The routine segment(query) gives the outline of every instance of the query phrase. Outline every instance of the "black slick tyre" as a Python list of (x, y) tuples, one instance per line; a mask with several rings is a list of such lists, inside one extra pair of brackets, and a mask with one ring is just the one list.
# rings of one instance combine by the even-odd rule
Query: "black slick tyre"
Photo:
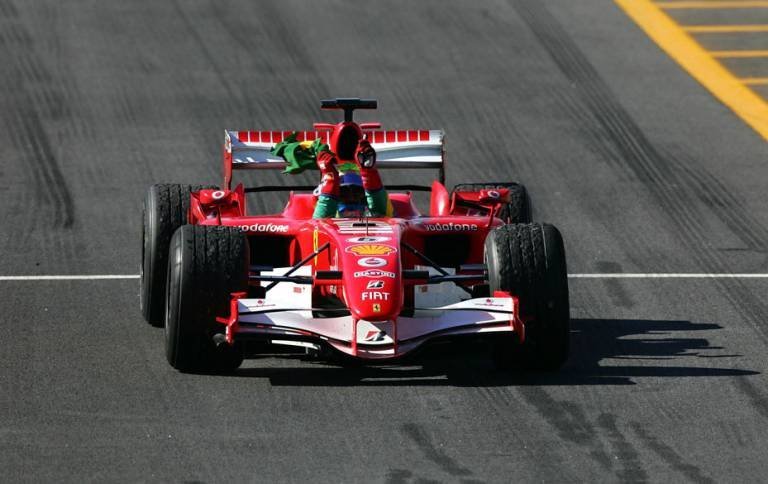
[(499, 227), (490, 232), (485, 243), (485, 256), (491, 293), (496, 290), (506, 291), (519, 298), (521, 316), (526, 322), (526, 339), (522, 345), (515, 345), (509, 340), (501, 339), (493, 345), (493, 361), (501, 369), (515, 368), (533, 370), (556, 370), (564, 364), (569, 355), (569, 300), (565, 252), (561, 235), (554, 226), (547, 224), (514, 224)]
[(232, 227), (184, 225), (177, 230), (171, 241), (167, 286), (168, 290), (165, 318), (165, 346), (167, 359), (171, 366), (183, 372), (208, 372), (229, 371), (239, 367), (243, 358), (241, 348), (223, 343), (218, 346), (214, 343), (214, 334), (224, 334), (225, 326), (215, 321), (217, 316), (229, 316), (231, 293), (247, 291), (249, 258), (248, 242), (245, 235)]
[(150, 187), (145, 198), (143, 206), (142, 261), (140, 270), (141, 274), (140, 303), (143, 317), (151, 326), (162, 327), (164, 318), (168, 253), (171, 237), (178, 227), (187, 223), (187, 216), (190, 204), (190, 193), (207, 187), (196, 185), (174, 184), (157, 184)]
[(524, 185), (512, 182), (500, 182), (498, 183), (481, 183), (459, 184), (454, 187), (453, 192), (476, 192), (482, 189), (493, 189), (504, 188), (509, 189), (510, 195), (510, 202), (504, 205), (499, 211), (496, 216), (508, 224), (519, 223), (528, 223), (532, 222), (532, 204), (528, 193)]

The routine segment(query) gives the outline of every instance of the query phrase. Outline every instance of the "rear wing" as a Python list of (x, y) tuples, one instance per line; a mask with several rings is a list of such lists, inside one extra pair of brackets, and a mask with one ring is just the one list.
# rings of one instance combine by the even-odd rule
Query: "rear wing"
[[(377, 167), (387, 169), (395, 168), (418, 169), (438, 169), (441, 183), (444, 183), (444, 167), (443, 130), (362, 130), (377, 153)], [(226, 130), (224, 148), (224, 181), (226, 189), (230, 186), (233, 169), (284, 169), (287, 163), (281, 158), (269, 153), (274, 146), (292, 133), (292, 131), (236, 131)], [(297, 131), (297, 141), (313, 140), (319, 138), (325, 143), (329, 143), (331, 131)]]

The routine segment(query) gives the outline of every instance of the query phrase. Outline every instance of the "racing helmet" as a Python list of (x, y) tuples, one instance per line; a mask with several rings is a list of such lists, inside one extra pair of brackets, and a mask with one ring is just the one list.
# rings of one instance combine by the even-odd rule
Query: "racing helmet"
[(365, 193), (360, 173), (355, 171), (340, 172), (339, 179), (339, 186), (340, 184), (338, 210), (340, 217), (350, 217), (363, 216), (367, 208)]

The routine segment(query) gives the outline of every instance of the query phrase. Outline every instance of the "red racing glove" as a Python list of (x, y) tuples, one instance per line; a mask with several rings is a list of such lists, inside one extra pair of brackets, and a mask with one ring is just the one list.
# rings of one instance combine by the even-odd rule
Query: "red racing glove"
[(366, 135), (359, 142), (356, 151), (356, 157), (360, 166), (364, 189), (368, 192), (376, 192), (384, 187), (377, 169), (375, 168), (376, 160), (376, 152), (367, 139)]
[(339, 175), (336, 167), (337, 161), (335, 155), (329, 151), (321, 151), (317, 156), (317, 165), (322, 175), (321, 181), (319, 187), (319, 195), (326, 195), (337, 199), (339, 195)]
[(363, 135), (365, 136), (359, 141), (356, 151), (356, 157), (362, 169), (363, 168), (374, 168), (376, 161), (376, 152), (370, 144), (367, 139), (367, 135)]

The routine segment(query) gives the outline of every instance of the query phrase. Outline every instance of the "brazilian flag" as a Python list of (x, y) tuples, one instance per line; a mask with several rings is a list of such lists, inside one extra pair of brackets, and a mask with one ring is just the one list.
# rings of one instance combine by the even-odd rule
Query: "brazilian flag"
[(293, 132), (282, 141), (272, 148), (271, 154), (282, 157), (287, 163), (284, 173), (293, 174), (298, 174), (307, 169), (317, 169), (316, 159), (319, 153), (323, 151), (330, 151), (330, 147), (319, 138), (312, 141), (297, 141), (297, 132)]

